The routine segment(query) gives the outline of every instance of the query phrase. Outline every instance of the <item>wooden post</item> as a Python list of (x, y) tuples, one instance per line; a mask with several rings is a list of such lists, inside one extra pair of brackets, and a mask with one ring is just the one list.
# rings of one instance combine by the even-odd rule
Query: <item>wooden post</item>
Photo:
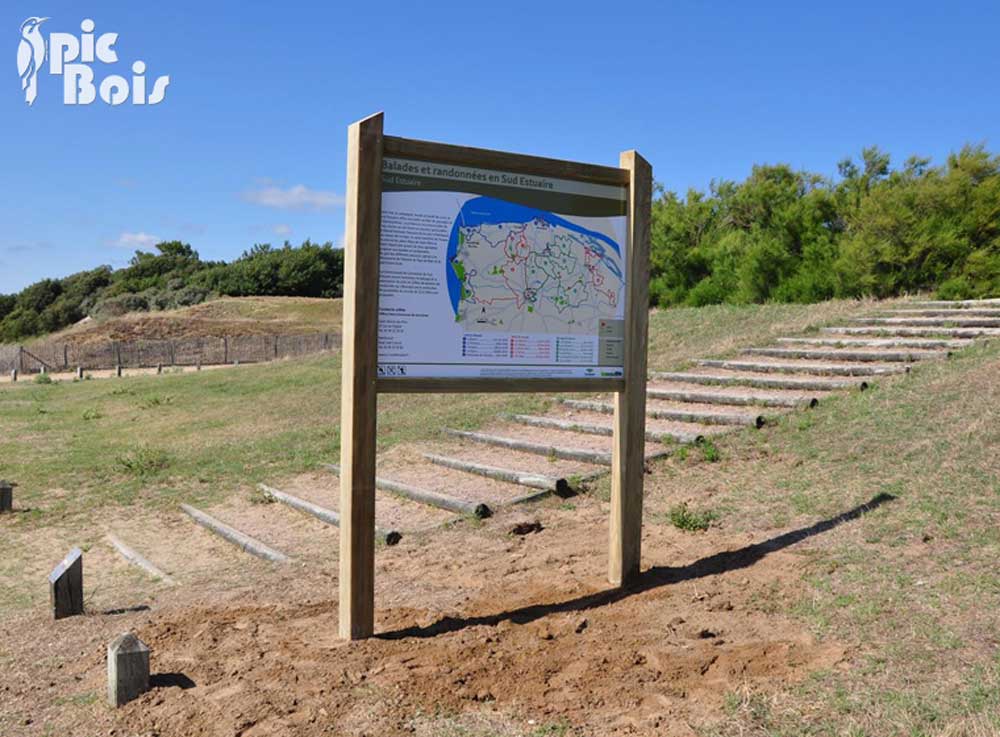
[(13, 490), (12, 485), (5, 480), (0, 480), (0, 513), (9, 512), (13, 511)]
[(75, 546), (49, 575), (48, 579), (50, 591), (50, 603), (54, 618), (59, 619), (83, 613), (83, 584), (82, 551)]
[(11, 379), (12, 383), (16, 383), (18, 379), (18, 367), (17, 369), (16, 367), (12, 369), (11, 374)]
[(652, 175), (650, 164), (635, 151), (625, 151), (620, 156), (620, 167), (630, 172), (629, 202), (629, 228), (627, 254), (627, 298), (625, 312), (624, 376), (625, 389), (615, 394), (609, 562), (609, 581), (616, 585), (625, 585), (636, 578), (640, 572), (644, 461), (648, 310), (649, 251)]
[(339, 632), (343, 639), (369, 638), (374, 632), (375, 466), (377, 397), (376, 390), (378, 283), (378, 268), (380, 240), (383, 115), (379, 113), (351, 125), (348, 134), (344, 286), (341, 439), (341, 521), (339, 575)]
[(150, 663), (150, 649), (131, 632), (117, 636), (107, 647), (108, 701), (110, 706), (117, 708), (134, 699), (149, 689)]
[(84, 369), (82, 366), (78, 366), (77, 369), (76, 373), (76, 377), (79, 381), (84, 379)]

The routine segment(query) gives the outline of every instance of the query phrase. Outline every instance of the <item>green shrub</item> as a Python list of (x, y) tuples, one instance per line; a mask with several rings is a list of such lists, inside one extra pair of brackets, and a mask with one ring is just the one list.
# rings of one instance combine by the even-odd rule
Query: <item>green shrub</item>
[(136, 477), (143, 478), (157, 474), (169, 467), (170, 459), (165, 451), (143, 445), (133, 447), (116, 457), (115, 466), (119, 471)]
[(718, 519), (718, 514), (710, 510), (695, 511), (689, 508), (685, 502), (681, 504), (673, 506), (668, 513), (668, 519), (671, 524), (679, 529), (686, 531), (704, 531), (708, 529), (712, 522)]

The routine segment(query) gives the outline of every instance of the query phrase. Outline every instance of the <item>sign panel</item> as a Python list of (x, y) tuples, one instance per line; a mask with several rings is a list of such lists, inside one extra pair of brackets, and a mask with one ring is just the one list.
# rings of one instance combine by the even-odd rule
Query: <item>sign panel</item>
[(624, 376), (624, 322), (626, 297), (627, 187), (385, 156), (382, 171), (382, 203), (379, 263), (378, 378), (616, 378)]

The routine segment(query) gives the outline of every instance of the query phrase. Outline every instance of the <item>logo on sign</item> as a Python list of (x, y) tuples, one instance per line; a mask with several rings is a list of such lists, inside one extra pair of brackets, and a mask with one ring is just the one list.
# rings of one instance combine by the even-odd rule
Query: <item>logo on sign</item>
[(112, 32), (96, 34), (94, 20), (87, 18), (80, 23), (80, 35), (58, 32), (50, 33), (47, 40), (40, 29), (49, 17), (28, 17), (20, 27), (21, 36), (17, 51), (17, 67), (26, 103), (31, 107), (37, 98), (39, 74), (48, 58), (50, 76), (61, 76), (63, 80), (63, 104), (68, 105), (88, 105), (99, 98), (108, 105), (117, 106), (130, 100), (133, 105), (154, 105), (163, 101), (170, 81), (169, 75), (158, 76), (150, 86), (146, 78), (146, 63), (140, 59), (132, 63), (130, 79), (114, 73), (98, 79), (95, 69), (100, 70), (99, 64), (116, 64), (119, 60), (116, 46), (119, 34)]

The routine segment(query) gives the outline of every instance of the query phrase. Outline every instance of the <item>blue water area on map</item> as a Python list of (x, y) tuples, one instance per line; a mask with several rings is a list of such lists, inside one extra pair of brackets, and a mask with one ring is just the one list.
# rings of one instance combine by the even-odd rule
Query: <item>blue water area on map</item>
[(490, 197), (476, 197), (466, 202), (457, 216), (450, 235), (446, 261), (447, 281), (450, 299), (457, 316), (462, 289), (462, 285), (452, 265), (457, 255), (460, 227), (475, 227), (480, 225), (521, 224), (539, 220), (551, 225), (565, 228), (593, 239), (586, 245), (598, 255), (610, 271), (623, 281), (623, 277), (617, 263), (608, 257), (602, 248), (602, 244), (609, 246), (621, 258), (621, 249), (616, 242), (604, 234), (584, 228), (549, 212)]

